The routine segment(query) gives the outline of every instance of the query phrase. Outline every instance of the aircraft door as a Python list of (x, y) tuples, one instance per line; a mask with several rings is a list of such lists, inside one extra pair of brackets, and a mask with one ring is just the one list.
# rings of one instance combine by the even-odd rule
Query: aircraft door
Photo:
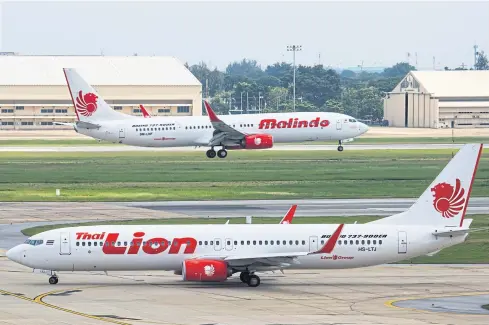
[(119, 137), (120, 139), (125, 138), (125, 130), (124, 128), (120, 128), (119, 133)]
[(215, 238), (214, 243), (214, 248), (216, 251), (220, 251), (222, 247), (221, 246), (221, 240), (217, 238)]
[(403, 231), (400, 231), (398, 234), (398, 252), (399, 254), (403, 254), (407, 253), (407, 233)]
[(342, 120), (340, 119), (339, 118), (336, 122), (336, 128), (337, 130), (341, 130), (342, 128)]
[(314, 252), (318, 250), (318, 237), (316, 236), (310, 236), (309, 239), (309, 252)]
[(230, 251), (231, 250), (233, 249), (233, 244), (232, 239), (228, 238), (226, 238), (225, 241), (225, 246), (226, 250)]
[(71, 253), (70, 238), (70, 234), (65, 232), (60, 234), (60, 255), (70, 255)]

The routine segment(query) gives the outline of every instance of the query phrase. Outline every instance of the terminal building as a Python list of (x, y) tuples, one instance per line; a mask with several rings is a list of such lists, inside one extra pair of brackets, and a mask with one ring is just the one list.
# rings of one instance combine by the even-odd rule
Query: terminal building
[(0, 55), (0, 129), (8, 130), (19, 129), (62, 129), (69, 127), (52, 124), (54, 122), (74, 122), (76, 117), (62, 68), (75, 68), (86, 81), (93, 86), (112, 108), (126, 114), (142, 116), (138, 105), (143, 104), (148, 112), (154, 116), (202, 116), (202, 86), (198, 79), (180, 61), (173, 57), (158, 57), (130, 56), (126, 57), (106, 56), (27, 56), (26, 55)]
[(456, 70), (454, 71), (411, 71), (391, 92), (387, 93), (384, 99), (384, 118), (389, 126), (398, 127), (429, 128), (489, 128), (489, 70)]

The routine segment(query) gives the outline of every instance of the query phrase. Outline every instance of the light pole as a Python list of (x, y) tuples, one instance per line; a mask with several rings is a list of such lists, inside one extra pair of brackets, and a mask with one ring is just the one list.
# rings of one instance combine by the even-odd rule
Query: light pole
[(302, 50), (302, 45), (290, 45), (288, 46), (287, 47), (287, 51), (293, 51), (293, 111), (295, 111), (295, 87), (296, 89), (295, 82), (295, 76), (296, 72), (295, 63), (295, 53)]

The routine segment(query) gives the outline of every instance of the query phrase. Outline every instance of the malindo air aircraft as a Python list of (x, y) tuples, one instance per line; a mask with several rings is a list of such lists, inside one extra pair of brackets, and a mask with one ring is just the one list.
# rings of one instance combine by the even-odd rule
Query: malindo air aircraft
[[(343, 151), (342, 143), (350, 141), (368, 131), (368, 126), (347, 115), (329, 112), (306, 112), (229, 115), (218, 117), (206, 101), (205, 106), (209, 116), (170, 116), (158, 117), (146, 115), (143, 109), (143, 117), (137, 117), (114, 111), (93, 88), (73, 69), (64, 69), (65, 75), (77, 117), (77, 121), (73, 126), (76, 132), (101, 140), (134, 146), (149, 147), (161, 147), (206, 146), (211, 148), (206, 152), (207, 158), (226, 158), (228, 149), (271, 149), (275, 143), (334, 140), (339, 142), (338, 150)], [(215, 147), (221, 147), (216, 154)], [(71, 126), (71, 123), (64, 123)]]
[(10, 260), (50, 275), (49, 283), (58, 284), (58, 271), (106, 271), (166, 270), (182, 276), (184, 281), (218, 282), (225, 281), (234, 274), (239, 272), (241, 281), (252, 287), (260, 285), (260, 278), (255, 273), (288, 269), (336, 269), (364, 267), (394, 262), (424, 255), (432, 255), (445, 248), (464, 242), (470, 231), (481, 229), (469, 229), (472, 220), (465, 217), (475, 175), (483, 148), (482, 144), (468, 144), (463, 146), (414, 204), (405, 212), (364, 224), (253, 224), (187, 225), (112, 225), (68, 227), (43, 232), (29, 238), (23, 243), (7, 251), (6, 255)]

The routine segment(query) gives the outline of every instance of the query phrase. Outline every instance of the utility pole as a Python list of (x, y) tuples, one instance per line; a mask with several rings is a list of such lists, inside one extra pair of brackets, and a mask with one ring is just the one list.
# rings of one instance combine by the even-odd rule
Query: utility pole
[(474, 45), (474, 64), (473, 68), (475, 71), (477, 62), (477, 57), (479, 53), (478, 52), (478, 46), (476, 45)]
[(287, 51), (292, 51), (293, 53), (293, 110), (295, 113), (295, 92), (296, 88), (295, 81), (296, 70), (295, 65), (296, 52), (302, 50), (302, 45), (290, 45), (288, 46), (287, 47)]

